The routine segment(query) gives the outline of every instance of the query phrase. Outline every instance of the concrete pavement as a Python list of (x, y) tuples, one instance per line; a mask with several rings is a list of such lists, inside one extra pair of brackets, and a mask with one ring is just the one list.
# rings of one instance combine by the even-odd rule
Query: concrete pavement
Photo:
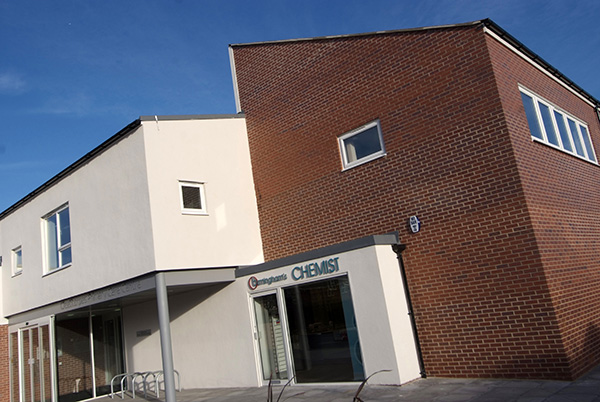
[[(600, 402), (600, 365), (586, 375), (575, 381), (511, 380), (430, 378), (417, 380), (399, 387), (367, 385), (359, 395), (364, 402), (408, 401), (413, 402), (460, 402), (464, 401), (487, 402)], [(287, 387), (280, 401), (299, 402), (303, 401), (320, 402), (352, 402), (359, 384), (339, 385), (296, 385)], [(267, 398), (267, 387), (261, 388), (239, 388), (193, 389), (177, 392), (177, 402), (264, 402)], [(158, 401), (150, 396), (145, 400), (138, 392), (135, 401)], [(273, 387), (274, 402), (277, 401), (281, 387)], [(103, 398), (102, 402), (122, 400), (116, 395), (115, 399)], [(164, 401), (164, 393), (161, 393), (159, 401)]]

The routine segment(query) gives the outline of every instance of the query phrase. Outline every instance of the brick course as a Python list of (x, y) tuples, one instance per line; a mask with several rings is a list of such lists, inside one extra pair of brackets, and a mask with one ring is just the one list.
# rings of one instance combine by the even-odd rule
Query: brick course
[(520, 84), (572, 115), (587, 122), (593, 144), (600, 144), (600, 124), (593, 108), (556, 82), (548, 78), (531, 65), (489, 37), (489, 47), (510, 133), (536, 239), (543, 263), (545, 276), (552, 299), (564, 345), (573, 377), (577, 377), (598, 363), (598, 354), (600, 350), (599, 317), (597, 312), (600, 307), (600, 270), (598, 256), (600, 249), (600, 212), (598, 208), (600, 197), (599, 167), (539, 143), (534, 143), (527, 137), (528, 127), (517, 88)]
[[(576, 302), (574, 292), (599, 288), (591, 257), (598, 254), (596, 223), (583, 212), (599, 200), (595, 191), (586, 192), (582, 206), (570, 207), (581, 198), (573, 190), (583, 182), (592, 187), (595, 166), (531, 141), (516, 82), (525, 73), (529, 78), (522, 84), (562, 105), (566, 100), (571, 112), (589, 122), (594, 142), (599, 144), (598, 129), (589, 118), (591, 109), (559, 87), (547, 84), (551, 80), (486, 35), (480, 26), (460, 27), (233, 47), (240, 100), (246, 116), (265, 256), (269, 260), (364, 236), (399, 231), (407, 250), (403, 253), (427, 372), (431, 376), (544, 378), (567, 379), (580, 374), (597, 361), (583, 356), (589, 345), (597, 345), (596, 337), (581, 329), (581, 323), (596, 320), (598, 308), (584, 312), (586, 297)], [(336, 137), (375, 119), (380, 119), (387, 156), (343, 172)], [(412, 235), (407, 228), (407, 217), (416, 214), (422, 221), (422, 232)], [(561, 176), (562, 166), (569, 166), (569, 177)], [(543, 175), (552, 169), (552, 180)], [(553, 223), (547, 227), (548, 214)]]
[(10, 363), (9, 356), (8, 325), (0, 325), (0, 400), (5, 401), (10, 401)]

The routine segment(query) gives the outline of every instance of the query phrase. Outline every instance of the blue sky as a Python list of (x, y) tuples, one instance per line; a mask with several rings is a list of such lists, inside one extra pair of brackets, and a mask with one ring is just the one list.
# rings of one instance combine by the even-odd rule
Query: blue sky
[(235, 109), (227, 44), (377, 31), (459, 23), (490, 18), (595, 97), (600, 100), (600, 0), (506, 0), (502, 1), (440, 0), (270, 0), (266, 1), (210, 0), (0, 0), (0, 211), (4, 210), (141, 115), (236, 113)]

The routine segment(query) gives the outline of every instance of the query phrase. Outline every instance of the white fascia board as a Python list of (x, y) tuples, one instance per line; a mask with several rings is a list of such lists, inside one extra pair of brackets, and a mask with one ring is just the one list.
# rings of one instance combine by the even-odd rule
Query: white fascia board
[(233, 49), (230, 45), (229, 47), (229, 51), (230, 65), (231, 70), (232, 78), (234, 93), (236, 109), (237, 114), (242, 112), (239, 94), (235, 64)]

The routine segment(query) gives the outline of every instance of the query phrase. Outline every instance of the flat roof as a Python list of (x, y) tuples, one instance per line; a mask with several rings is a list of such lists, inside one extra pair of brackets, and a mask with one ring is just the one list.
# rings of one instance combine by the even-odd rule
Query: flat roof
[(141, 116), (110, 137), (99, 145), (54, 176), (8, 208), (0, 213), (0, 221), (4, 218), (38, 196), (45, 191), (73, 173), (81, 167), (134, 132), (145, 121), (169, 121), (223, 119), (244, 118), (245, 114), (218, 114), (196, 115), (153, 115)]

